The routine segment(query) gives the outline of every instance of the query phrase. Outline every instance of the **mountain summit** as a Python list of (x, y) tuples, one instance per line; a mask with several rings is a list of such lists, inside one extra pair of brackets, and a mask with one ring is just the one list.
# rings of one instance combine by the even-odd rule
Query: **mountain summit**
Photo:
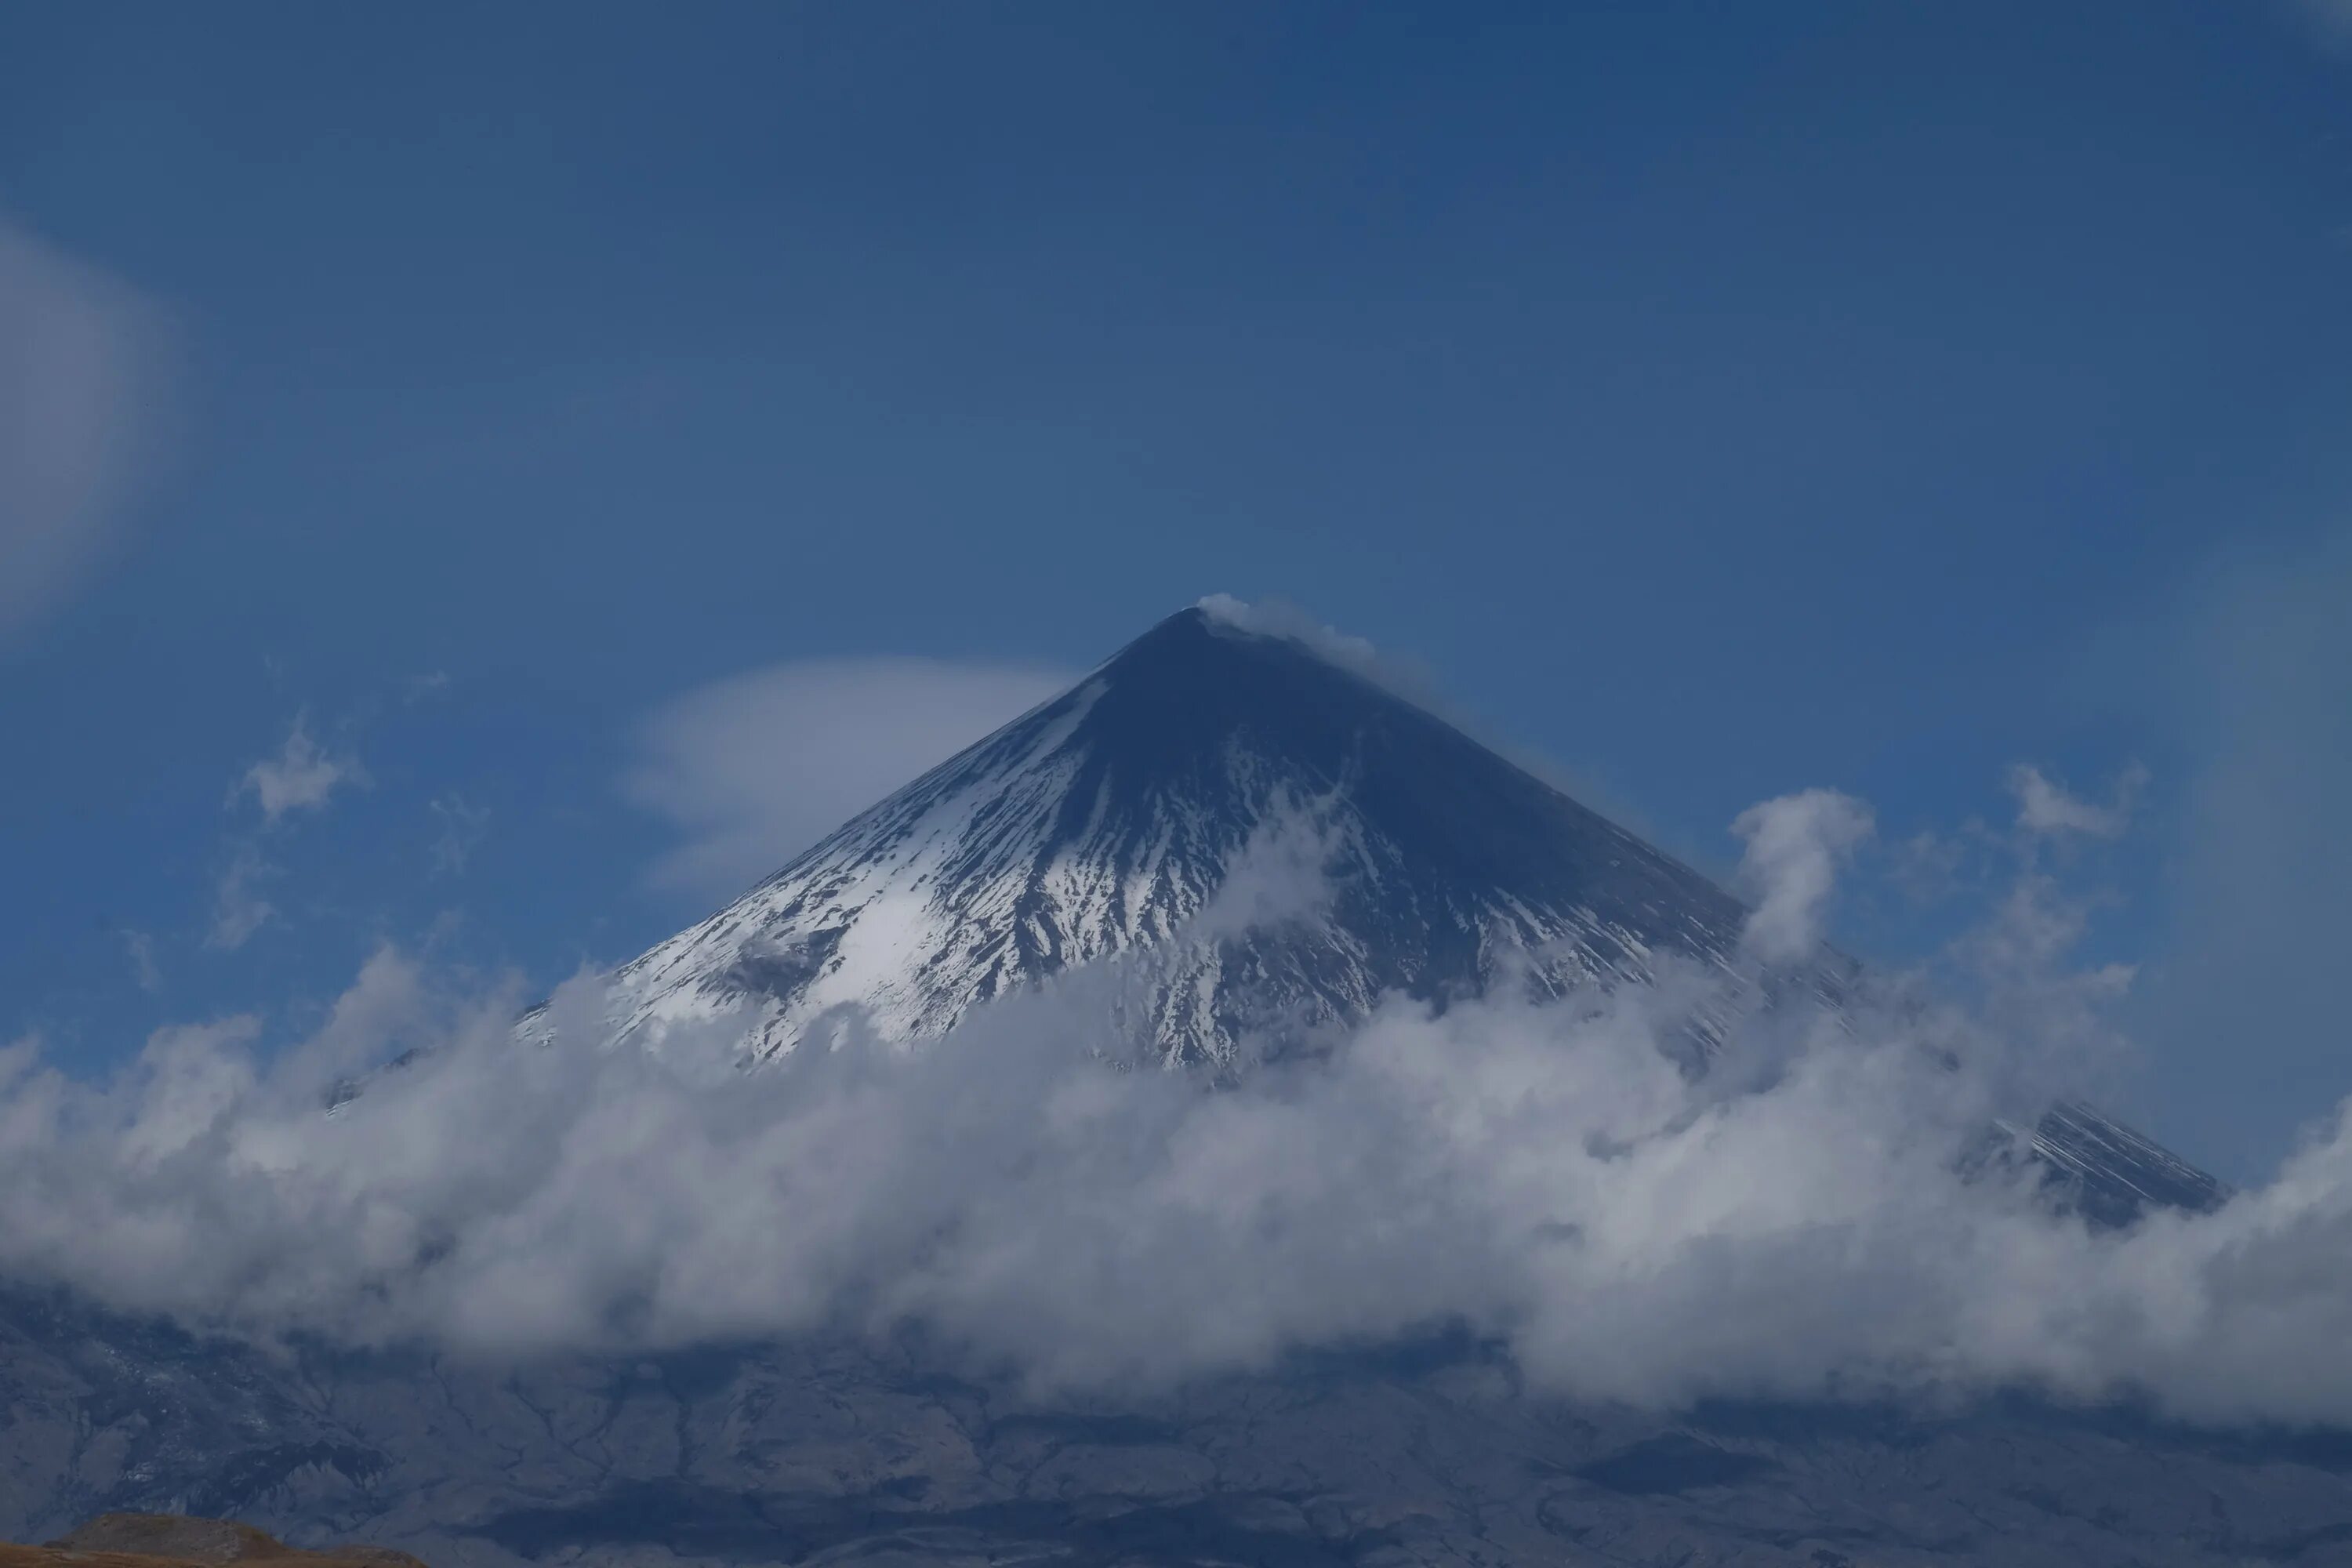
[[(1683, 1038), (1697, 1061), (1712, 1053), (1748, 986), (1738, 958), (1748, 908), (1709, 881), (1495, 752), (1384, 683), (1364, 644), (1218, 597), (1167, 618), (1073, 685), (855, 817), (724, 910), (652, 949), (612, 975), (613, 1020), (620, 1036), (656, 1047), (678, 1030), (719, 1023), (754, 1061), (853, 1028), (898, 1041), (941, 1035), (974, 1005), (1100, 960), (1137, 965), (1143, 984), (1119, 994), (1119, 1040), (1173, 1061), (1231, 1066), (1245, 1045), (1363, 1016), (1390, 991), (1438, 999), (1481, 991), (1503, 975), (1548, 992), (1653, 978), (1664, 954), (1721, 972), (1730, 983)], [(2214, 1179), (2086, 1107), (2068, 1103), (2013, 1134), (2064, 1202), (2102, 1224), (2125, 1224), (2149, 1204), (2204, 1211), (2227, 1194)], [(1851, 962), (1825, 950), (1813, 963), (1764, 980), (1767, 992), (1793, 981), (1833, 999), (1853, 982)]]
[[(1748, 911), (1721, 889), (1381, 684), (1358, 645), (1217, 598), (1166, 619), (1077, 682), (848, 822), (729, 907), (628, 963), (614, 978), (622, 1030), (651, 1043), (694, 1021), (745, 1012), (755, 1058), (856, 1019), (890, 1039), (938, 1035), (974, 1005), (1078, 964), (1125, 952), (1160, 949), (1144, 1025), (1149, 1044), (1171, 1060), (1227, 1061), (1249, 1028), (1360, 1017), (1386, 991), (1433, 997), (1483, 987), (1507, 965), (1548, 988), (1648, 976), (1661, 951), (1727, 964)], [(1256, 898), (1281, 877), (1283, 825), (1313, 842), (1319, 866), (1294, 868), (1324, 893), (1313, 917), (1237, 929), (1214, 918), (1218, 900)]]

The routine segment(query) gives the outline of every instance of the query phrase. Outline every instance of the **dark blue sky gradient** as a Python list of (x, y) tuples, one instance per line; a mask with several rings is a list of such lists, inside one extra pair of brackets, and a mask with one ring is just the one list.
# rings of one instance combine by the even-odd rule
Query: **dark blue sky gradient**
[[(0, 22), (0, 214), (156, 300), (181, 343), (177, 443), (107, 571), (0, 651), (0, 732), (11, 737), (0, 859), (0, 1036), (29, 1026), (96, 1062), (160, 1019), (339, 987), (370, 942), (421, 933), (541, 980), (631, 951), (698, 910), (642, 880), (666, 834), (615, 793), (631, 725), (677, 691), (751, 666), (817, 654), (895, 652), (1086, 664), (1203, 592), (1284, 595), (1427, 667), (1494, 731), (1582, 769), (1670, 847), (1706, 861), (1744, 805), (1817, 783), (1870, 798), (1889, 837), (2002, 811), (2001, 770), (2032, 759), (2091, 793), (2133, 760), (2151, 768), (2147, 832), (2095, 869), (2125, 893), (2101, 940), (2158, 957), (2202, 736), (2163, 670), (2208, 584), (2236, 562), (2301, 559), (2343, 529), (2352, 384), (2352, 65), (2289, 5), (2036, 2), (1943, 5), (129, 6), (33, 7)], [(284, 928), (233, 954), (196, 947), (236, 827), (222, 795), (299, 711), (364, 761), (373, 786), (282, 841)], [(2210, 1118), (2194, 1051), (2161, 1047), (2151, 1105), (2217, 1142), (2282, 1138), (2286, 1101)], [(489, 809), (491, 828), (462, 879), (422, 874), (428, 800), (455, 792)], [(152, 997), (124, 984), (121, 928), (155, 932), (171, 985)], [(1908, 916), (1853, 943), (1902, 948)]]

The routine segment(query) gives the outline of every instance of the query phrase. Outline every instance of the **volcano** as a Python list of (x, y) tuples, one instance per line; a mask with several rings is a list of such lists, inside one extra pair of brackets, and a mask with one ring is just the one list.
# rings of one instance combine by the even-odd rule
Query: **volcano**
[[(543, 1563), (2075, 1563), (2320, 1562), (2352, 1516), (2344, 1434), (2198, 1434), (2126, 1409), (2081, 1411), (2017, 1397), (1955, 1412), (1731, 1401), (1680, 1413), (1565, 1404), (1529, 1389), (1500, 1349), (1454, 1325), (1401, 1343), (1339, 1345), (1161, 1396), (1066, 1398), (991, 1381), (920, 1335), (824, 1332), (799, 1340), (478, 1362), (419, 1346), (247, 1345), (0, 1279), (0, 1533), (38, 1538), (109, 1508), (239, 1515), (303, 1541), (365, 1532), (435, 1561), (515, 1568)], [(1725, 1011), (1691, 1030), (1687, 1070), (1703, 1074), (1735, 1014), (1811, 996), (1847, 1013), (1869, 977), (1827, 950), (1769, 970), (1742, 943), (1749, 912), (1738, 900), (1398, 692), (1355, 645), (1219, 600), (1165, 620), (1063, 692), (858, 816), (716, 915), (656, 947), (610, 977), (615, 1026), (655, 1052), (740, 1040), (747, 1068), (858, 1031), (897, 1041), (939, 1037), (991, 1000), (1105, 973), (1137, 980), (1116, 1023), (1165, 1064), (1237, 1073), (1403, 993), (1437, 1004), (1514, 984), (1555, 993), (1695, 969)], [(2001, 1157), (2028, 1152), (2053, 1194), (2094, 1226), (2127, 1226), (2152, 1206), (2207, 1209), (2225, 1195), (2212, 1179), (2086, 1107), (2068, 1101), (1999, 1138)]]
[[(1389, 992), (1438, 1000), (1486, 988), (1505, 973), (1543, 990), (1651, 979), (1665, 952), (1727, 970), (1748, 911), (1727, 893), (1390, 688), (1355, 646), (1328, 635), (1273, 628), (1252, 608), (1214, 599), (1163, 621), (1069, 688), (862, 813), (725, 909), (626, 964), (614, 975), (618, 1030), (653, 1045), (701, 1020), (742, 1015), (754, 1058), (854, 1023), (894, 1040), (942, 1035), (974, 1005), (1114, 955), (1152, 952), (1155, 976), (1134, 1018), (1144, 1046), (1170, 1062), (1231, 1063), (1246, 1037), (1359, 1019)], [(1218, 907), (1281, 898), (1283, 883), (1316, 889), (1316, 908), (1236, 929)]]
[[(718, 913), (649, 950), (611, 977), (614, 1031), (657, 1049), (680, 1032), (713, 1026), (753, 1062), (855, 1028), (897, 1042), (944, 1036), (972, 1006), (1090, 965), (1125, 962), (1141, 973), (1115, 1021), (1127, 1044), (1165, 1062), (1224, 1068), (1365, 1016), (1384, 995), (1399, 993), (1439, 1004), (1507, 982), (1545, 993), (1654, 981), (1666, 963), (1695, 964), (1720, 984), (1679, 1040), (1689, 1070), (1703, 1070), (1740, 1009), (1793, 993), (1834, 1004), (1859, 982), (1858, 966), (1829, 948), (1769, 973), (1741, 952), (1748, 909), (1726, 890), (1466, 734), (1388, 680), (1364, 645), (1305, 622), (1218, 596), (1165, 619), (1071, 686), (860, 814)], [(2100, 1224), (2124, 1224), (2150, 1205), (2208, 1211), (2227, 1194), (2215, 1179), (2084, 1104), (2068, 1101), (2011, 1137), (2043, 1167), (2054, 1194)]]

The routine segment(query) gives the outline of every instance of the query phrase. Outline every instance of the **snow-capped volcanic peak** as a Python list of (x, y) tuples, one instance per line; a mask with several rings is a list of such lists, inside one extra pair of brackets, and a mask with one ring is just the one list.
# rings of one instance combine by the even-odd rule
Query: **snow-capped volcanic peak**
[[(1272, 1016), (1300, 1024), (1359, 1016), (1389, 989), (1433, 995), (1483, 984), (1501, 964), (1523, 961), (1549, 984), (1644, 974), (1657, 949), (1722, 963), (1735, 951), (1745, 910), (1725, 893), (1373, 679), (1369, 647), (1269, 612), (1218, 598), (1167, 619), (1075, 685), (861, 814), (725, 910), (629, 963), (614, 977), (624, 1028), (651, 1042), (692, 1021), (748, 1011), (753, 1055), (770, 1055), (854, 1016), (887, 1038), (937, 1035), (976, 1003), (1108, 954), (1152, 950), (1157, 968), (1143, 1022), (1150, 1043), (1171, 1058), (1224, 1060), (1246, 1024)], [(1278, 822), (1310, 820), (1326, 893), (1311, 918), (1240, 927), (1200, 917), (1241, 871), (1260, 875), (1259, 854)]]

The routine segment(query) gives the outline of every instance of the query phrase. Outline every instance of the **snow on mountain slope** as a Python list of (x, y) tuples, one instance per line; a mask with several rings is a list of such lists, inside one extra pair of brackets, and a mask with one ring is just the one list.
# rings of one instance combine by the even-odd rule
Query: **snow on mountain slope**
[[(1361, 1017), (1388, 991), (1437, 998), (1481, 990), (1507, 973), (1542, 990), (1651, 978), (1665, 953), (1714, 969), (1730, 981), (1685, 1039), (1696, 1059), (1710, 1053), (1758, 981), (1738, 960), (1748, 909), (1726, 892), (1364, 674), (1366, 650), (1311, 628), (1268, 627), (1246, 608), (1214, 600), (1165, 620), (1075, 685), (862, 813), (723, 910), (650, 950), (613, 975), (614, 1021), (620, 1036), (656, 1047), (680, 1029), (721, 1019), (755, 1061), (854, 1026), (898, 1041), (941, 1035), (972, 1005), (1101, 959), (1125, 965), (1118, 1034), (1170, 1061), (1231, 1067), (1244, 1041), (1283, 1043), (1315, 1026)], [(2065, 1103), (2012, 1139), (2095, 1223), (2126, 1223), (2149, 1203), (2203, 1211), (2224, 1195), (2213, 1179), (2085, 1107)], [(1832, 999), (1856, 982), (1852, 963), (1826, 951), (1810, 968), (1761, 979), (1765, 995), (1793, 981)], [(1265, 919), (1310, 889), (1324, 901)]]
[(2022, 1145), (2048, 1171), (2047, 1184), (2073, 1208), (2098, 1226), (2125, 1226), (2152, 1206), (2202, 1214), (2213, 1211), (2228, 1199), (2230, 1190), (2213, 1176), (2189, 1164), (2149, 1139), (2078, 1101), (2062, 1101), (2048, 1110)]
[[(973, 1004), (1092, 959), (1152, 950), (1145, 1037), (1171, 1060), (1227, 1061), (1246, 1026), (1304, 1026), (1361, 1015), (1386, 990), (1435, 995), (1486, 984), (1504, 964), (1525, 964), (1539, 985), (1647, 975), (1660, 950), (1727, 964), (1747, 911), (1720, 889), (1390, 690), (1292, 637), (1247, 630), (1234, 615), (1197, 607), (1167, 619), (1076, 684), (855, 818), (725, 910), (629, 963), (614, 976), (623, 1031), (652, 1043), (691, 1022), (748, 1010), (756, 1057), (857, 1017), (889, 1039), (940, 1034)], [(1312, 918), (1241, 931), (1202, 929), (1202, 913), (1241, 877), (1273, 875), (1259, 852), (1280, 822), (1306, 823), (1327, 853), (1330, 901)]]

